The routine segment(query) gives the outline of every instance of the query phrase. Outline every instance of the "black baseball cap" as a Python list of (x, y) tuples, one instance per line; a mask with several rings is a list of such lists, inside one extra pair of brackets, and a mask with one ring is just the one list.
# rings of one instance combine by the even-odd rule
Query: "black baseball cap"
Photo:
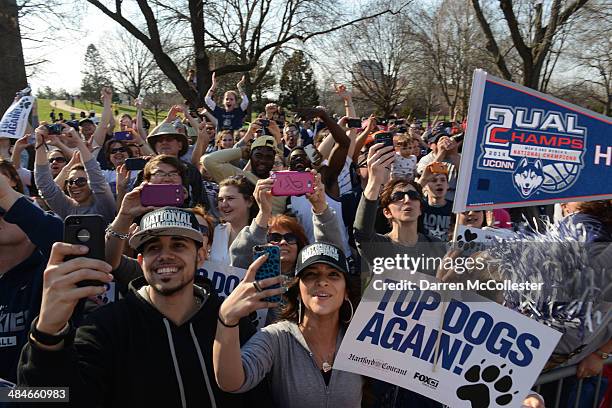
[(79, 126), (83, 126), (84, 124), (89, 123), (95, 125), (94, 121), (89, 118), (86, 118), (82, 119), (78, 122)]
[(348, 275), (348, 266), (346, 258), (342, 250), (336, 246), (328, 243), (315, 243), (302, 248), (298, 256), (295, 272), (295, 276), (298, 276), (304, 270), (312, 265), (319, 263), (324, 263), (340, 271), (346, 275)]

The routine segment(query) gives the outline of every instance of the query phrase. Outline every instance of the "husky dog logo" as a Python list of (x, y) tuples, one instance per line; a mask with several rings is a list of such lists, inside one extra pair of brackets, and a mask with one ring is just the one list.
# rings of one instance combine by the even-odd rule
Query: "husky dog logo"
[(536, 162), (530, 162), (524, 157), (519, 163), (514, 173), (513, 178), (515, 185), (522, 196), (526, 198), (528, 197), (538, 190), (544, 181), (543, 165), (540, 159), (534, 161)]

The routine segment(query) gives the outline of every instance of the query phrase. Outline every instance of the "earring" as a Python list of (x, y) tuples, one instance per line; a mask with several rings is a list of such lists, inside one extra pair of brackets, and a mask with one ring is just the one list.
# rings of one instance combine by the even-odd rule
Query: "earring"
[(351, 301), (349, 300), (351, 299), (345, 299), (345, 301), (348, 301), (350, 308), (350, 318), (347, 320), (342, 322), (349, 324), (347, 323), (350, 323), (354, 315), (354, 309)]
[(298, 298), (298, 324), (300, 324), (302, 320), (302, 303), (300, 298)]

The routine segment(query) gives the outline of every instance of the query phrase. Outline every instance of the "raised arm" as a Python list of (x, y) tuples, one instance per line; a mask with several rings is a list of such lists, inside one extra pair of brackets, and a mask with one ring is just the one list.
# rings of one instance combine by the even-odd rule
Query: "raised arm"
[(107, 87), (103, 87), (101, 91), (101, 97), (103, 104), (103, 110), (101, 119), (95, 131), (92, 136), (91, 140), (93, 140), (94, 144), (98, 146), (103, 146), (106, 136), (108, 129), (109, 124), (112, 118), (112, 89)]
[[(283, 276), (264, 279), (257, 283), (265, 290), (260, 292), (256, 290), (254, 284), (256, 272), (268, 257), (264, 255), (253, 262), (248, 269), (244, 279), (240, 283), (225, 300), (220, 306), (215, 340), (213, 344), (213, 362), (216, 380), (221, 390), (228, 392), (245, 391), (240, 389), (247, 384), (255, 386), (265, 375), (272, 365), (272, 356), (270, 348), (266, 347), (270, 343), (265, 341), (257, 342), (263, 347), (257, 347), (258, 352), (246, 354), (245, 365), (241, 356), (241, 352), (238, 326), (240, 319), (259, 309), (275, 307), (279, 304), (262, 301), (265, 297), (277, 295), (285, 292), (287, 288), (268, 289), (269, 287), (282, 282)], [(246, 348), (253, 342), (265, 335), (260, 332), (247, 343)]]
[(241, 79), (237, 84), (237, 88), (240, 94), (241, 98), (241, 102), (240, 107), (242, 111), (246, 111), (248, 106), (249, 102), (247, 95), (243, 88), (243, 86), (245, 82), (245, 76), (243, 75)]
[(211, 86), (209, 90), (208, 90), (206, 95), (205, 96), (205, 102), (211, 111), (214, 111), (216, 108), (216, 104), (213, 100), (212, 97), (217, 86), (215, 73), (214, 71), (212, 75)]
[(207, 122), (201, 122), (196, 128), (198, 132), (196, 142), (194, 148), (192, 152), (191, 161), (194, 166), (198, 167), (200, 163), (200, 159), (205, 152), (210, 142), (210, 138), (206, 130)]
[(29, 144), (28, 141), (30, 134), (26, 134), (16, 141), (11, 155), (11, 159), (13, 164), (16, 169), (21, 169), (21, 154), (25, 148), (26, 149)]

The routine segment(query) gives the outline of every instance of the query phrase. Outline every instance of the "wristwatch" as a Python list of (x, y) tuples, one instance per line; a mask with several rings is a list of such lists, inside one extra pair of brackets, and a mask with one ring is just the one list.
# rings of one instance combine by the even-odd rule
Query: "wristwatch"
[(600, 351), (601, 350), (596, 350), (594, 353), (598, 355), (598, 356), (602, 358), (602, 360), (605, 360), (612, 356), (612, 353), (608, 353)]
[(50, 334), (39, 331), (36, 327), (38, 320), (38, 315), (33, 321), (31, 325), (30, 335), (36, 342), (46, 346), (53, 346), (58, 344), (62, 341), (69, 335), (71, 331), (71, 327), (70, 323), (66, 324), (66, 325), (59, 333), (55, 334)]

